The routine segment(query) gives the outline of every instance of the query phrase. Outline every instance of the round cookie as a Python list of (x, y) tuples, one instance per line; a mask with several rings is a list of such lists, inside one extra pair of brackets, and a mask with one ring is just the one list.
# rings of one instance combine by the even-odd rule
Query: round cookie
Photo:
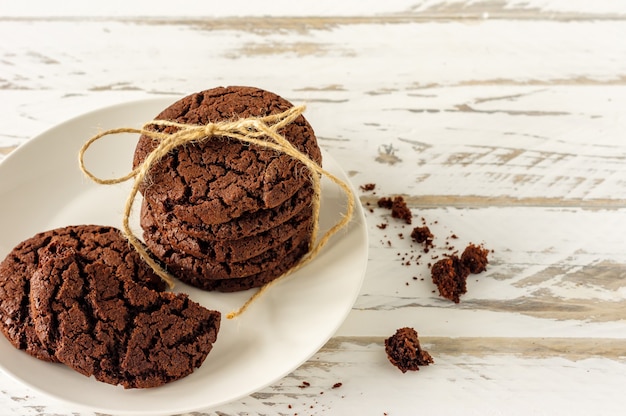
[(111, 262), (107, 256), (91, 259), (81, 254), (79, 250), (61, 244), (42, 258), (41, 266), (31, 279), (31, 304), (36, 331), (43, 342), (50, 346), (58, 360), (86, 376), (93, 376), (99, 381), (128, 388), (142, 388), (155, 387), (187, 376), (204, 361), (217, 337), (221, 317), (219, 312), (209, 310), (190, 300), (187, 295), (155, 291), (133, 280), (132, 271)]
[(265, 251), (279, 246), (294, 235), (300, 229), (307, 226), (306, 223), (311, 223), (312, 208), (308, 207), (289, 220), (262, 233), (233, 240), (205, 240), (189, 236), (179, 229), (155, 217), (148, 204), (142, 204), (140, 224), (144, 231), (144, 237), (146, 241), (154, 240), (153, 234), (158, 234), (163, 241), (168, 243), (174, 250), (204, 259), (209, 262), (241, 262), (261, 254)]
[(95, 258), (106, 252), (110, 258), (135, 270), (135, 277), (156, 289), (163, 290), (166, 286), (141, 259), (137, 253), (130, 247), (120, 231), (112, 227), (93, 225), (78, 225), (59, 228), (39, 233), (18, 244), (6, 257), (0, 265), (0, 328), (10, 342), (16, 347), (42, 360), (55, 361), (54, 352), (41, 343), (35, 331), (31, 317), (30, 302), (31, 278), (40, 266), (40, 251), (60, 242), (74, 248), (85, 256)]
[[(199, 143), (186, 144), (175, 149), (149, 169), (149, 185), (142, 188), (143, 197), (158, 211), (171, 213), (182, 222), (194, 226), (226, 223), (246, 213), (277, 207), (294, 195), (310, 178), (310, 173), (300, 162), (283, 153), (230, 139), (219, 137)], [(155, 118), (189, 124), (203, 124), (240, 118), (263, 116), (280, 113), (292, 107), (291, 103), (273, 93), (252, 87), (221, 87), (189, 95), (173, 104)], [(279, 132), (298, 149), (321, 165), (321, 154), (312, 128), (302, 115)], [(142, 135), (136, 147), (133, 166), (137, 167), (158, 144), (158, 141)], [(177, 131), (173, 126), (160, 129), (166, 132)]]
[(309, 221), (299, 224), (297, 233), (277, 247), (264, 251), (260, 254), (241, 262), (214, 262), (210, 259), (202, 256), (198, 257), (175, 249), (160, 232), (145, 233), (144, 238), (147, 247), (155, 257), (160, 260), (173, 275), (183, 281), (190, 281), (188, 279), (211, 280), (241, 278), (260, 273), (264, 271), (274, 269), (283, 259), (304, 242), (308, 242), (311, 234), (311, 225)]
[(180, 232), (195, 238), (208, 241), (234, 240), (259, 234), (288, 221), (304, 209), (311, 206), (313, 195), (313, 188), (308, 182), (289, 199), (279, 206), (274, 208), (245, 213), (233, 220), (219, 224), (210, 224), (190, 225), (183, 222), (170, 212), (159, 211), (145, 199), (142, 200), (142, 211), (149, 210), (153, 213), (153, 217), (160, 223), (166, 223), (170, 226), (177, 228)]

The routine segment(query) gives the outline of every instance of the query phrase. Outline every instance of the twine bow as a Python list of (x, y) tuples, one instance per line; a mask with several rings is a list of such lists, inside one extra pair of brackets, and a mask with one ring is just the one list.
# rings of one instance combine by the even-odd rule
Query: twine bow
[[(338, 178), (322, 168), (308, 157), (297, 149), (278, 132), (291, 123), (304, 112), (305, 106), (295, 106), (281, 113), (262, 117), (243, 118), (235, 121), (224, 121), (199, 125), (186, 124), (163, 120), (153, 120), (145, 124), (141, 129), (131, 128), (120, 128), (107, 130), (92, 137), (81, 148), (78, 155), (80, 168), (86, 176), (96, 183), (108, 185), (121, 183), (135, 178), (124, 208), (122, 223), (122, 230), (131, 245), (154, 271), (168, 284), (170, 288), (174, 286), (174, 279), (148, 252), (145, 246), (135, 235), (129, 226), (129, 219), (135, 199), (152, 166), (177, 147), (192, 143), (198, 143), (218, 137), (227, 137), (235, 140), (284, 153), (296, 159), (310, 170), (313, 190), (312, 209), (313, 226), (309, 251), (296, 265), (282, 275), (261, 287), (243, 306), (227, 315), (228, 320), (240, 315), (271, 286), (289, 274), (299, 269), (313, 259), (334, 234), (349, 223), (354, 211), (354, 197), (348, 185)], [(118, 178), (106, 179), (99, 178), (87, 169), (84, 162), (84, 156), (89, 147), (98, 140), (106, 136), (124, 133), (132, 133), (144, 135), (159, 141), (157, 147), (147, 155), (143, 162), (127, 174)], [(341, 188), (347, 197), (346, 213), (317, 241), (319, 229), (319, 219), (321, 192), (321, 176), (325, 176)], [(174, 127), (179, 129), (173, 133), (165, 133), (152, 130), (150, 126)]]

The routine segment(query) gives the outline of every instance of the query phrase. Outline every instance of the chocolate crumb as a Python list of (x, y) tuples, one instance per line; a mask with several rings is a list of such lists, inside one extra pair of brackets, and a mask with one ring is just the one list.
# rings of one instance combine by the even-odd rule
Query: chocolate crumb
[(392, 199), (387, 197), (380, 198), (377, 203), (379, 207), (389, 209), (391, 209), (393, 218), (403, 219), (407, 224), (411, 224), (412, 220), (412, 215), (410, 210), (406, 204), (402, 196), (397, 196)]
[(374, 190), (376, 185), (373, 183), (370, 183), (362, 185), (361, 184), (360, 189), (363, 191), (372, 191)]
[(331, 387), (334, 389), (338, 388), (342, 386), (342, 382), (338, 382), (336, 383)]
[(451, 300), (456, 303), (460, 303), (460, 296), (467, 292), (466, 285), (466, 281), (470, 271), (457, 256), (454, 255), (447, 258), (441, 259), (434, 264), (431, 269), (431, 274), (433, 282), (437, 287), (440, 295), (445, 298)]
[(425, 243), (430, 246), (434, 237), (430, 230), (426, 225), (422, 227), (416, 227), (412, 230), (411, 234), (411, 238), (416, 242), (420, 244)]
[(388, 224), (386, 223), (380, 223), (382, 224), (378, 224), (377, 227), (378, 228), (383, 230), (387, 228)]
[(385, 340), (385, 351), (390, 362), (404, 373), (408, 371), (418, 371), (420, 366), (425, 366), (435, 362), (427, 351), (421, 349), (418, 338), (418, 334), (413, 328), (405, 327), (397, 330), (394, 335)]
[(465, 266), (471, 271), (469, 272), (476, 274), (485, 271), (488, 261), (487, 257), (490, 250), (475, 245), (470, 243), (463, 252), (461, 256), (461, 260)]
[(393, 201), (392, 198), (384, 197), (382, 198), (380, 198), (377, 202), (378, 207), (387, 209), (391, 209), (393, 205)]

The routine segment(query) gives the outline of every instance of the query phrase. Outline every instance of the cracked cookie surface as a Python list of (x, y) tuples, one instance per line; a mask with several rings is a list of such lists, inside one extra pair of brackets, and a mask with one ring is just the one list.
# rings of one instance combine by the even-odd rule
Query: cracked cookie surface
[(41, 341), (52, 350), (59, 361), (87, 376), (93, 375), (99, 381), (128, 388), (142, 388), (155, 387), (187, 376), (203, 363), (216, 339), (220, 324), (220, 312), (209, 310), (190, 300), (187, 295), (168, 292), (158, 292), (134, 281), (126, 269), (104, 255), (94, 259), (88, 258), (75, 249), (61, 243), (50, 247), (42, 257), (41, 265), (31, 279), (31, 307), (35, 329)]
[[(275, 208), (293, 196), (310, 178), (310, 174), (305, 166), (286, 154), (221, 137), (178, 147), (149, 169), (149, 182), (141, 188), (143, 195), (155, 210), (166, 213), (170, 212), (182, 222), (194, 226), (199, 226), (225, 223), (250, 212)], [(156, 118), (190, 124), (197, 124), (276, 114), (287, 110), (292, 104), (273, 93), (252, 87), (220, 87), (190, 95), (176, 102), (159, 114)], [(295, 147), (321, 165), (321, 154), (312, 128), (303, 116), (299, 116), (296, 120), (280, 131)], [(142, 135), (137, 145), (134, 157), (134, 167), (138, 166), (158, 144), (157, 140)], [(170, 133), (175, 131), (175, 127), (167, 127), (162, 130)]]
[(88, 258), (94, 259), (106, 253), (110, 261), (133, 272), (136, 279), (157, 290), (163, 290), (166, 286), (141, 259), (137, 253), (131, 248), (119, 230), (113, 227), (96, 225), (77, 225), (58, 228), (39, 233), (23, 241), (13, 248), (0, 265), (0, 328), (10, 342), (16, 347), (40, 359), (48, 361), (57, 361), (52, 350), (42, 344), (37, 335), (33, 323), (30, 304), (31, 278), (40, 266), (41, 259), (40, 252), (61, 242)]

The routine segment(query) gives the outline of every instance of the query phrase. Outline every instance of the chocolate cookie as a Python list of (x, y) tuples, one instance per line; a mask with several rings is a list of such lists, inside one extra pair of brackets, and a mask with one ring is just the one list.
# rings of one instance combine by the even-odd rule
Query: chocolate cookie
[(297, 247), (284, 256), (273, 268), (265, 270), (259, 273), (241, 278), (217, 279), (213, 280), (187, 273), (182, 268), (178, 273), (180, 280), (197, 287), (208, 291), (231, 292), (241, 291), (263, 286), (279, 277), (296, 265), (309, 250), (309, 241), (304, 241)]
[(0, 329), (14, 346), (42, 360), (55, 361), (54, 352), (41, 343), (36, 333), (32, 322), (29, 298), (31, 289), (31, 278), (40, 265), (39, 251), (60, 242), (75, 249), (87, 258), (96, 258), (106, 253), (111, 262), (133, 270), (137, 279), (155, 289), (162, 290), (166, 287), (158, 276), (153, 273), (129, 245), (120, 231), (112, 227), (93, 225), (79, 225), (59, 228), (39, 233), (17, 245), (0, 264)]
[[(180, 252), (204, 259), (209, 262), (241, 262), (259, 255), (268, 250), (279, 246), (298, 232), (298, 230), (307, 227), (311, 222), (312, 208), (308, 207), (286, 222), (259, 234), (234, 240), (205, 240), (191, 237), (178, 228), (174, 227), (154, 216), (148, 204), (143, 204), (140, 223), (144, 231), (144, 239), (149, 242), (155, 239), (161, 239), (171, 245), (172, 248)], [(153, 235), (159, 234), (160, 238)]]
[(50, 347), (59, 361), (87, 376), (93, 375), (99, 381), (128, 388), (145, 388), (158, 386), (187, 376), (204, 361), (216, 339), (220, 324), (220, 312), (209, 310), (190, 300), (187, 295), (155, 291), (132, 280), (132, 271), (119, 266), (105, 255), (92, 260), (74, 248), (60, 244), (42, 258), (41, 266), (31, 278), (31, 309), (36, 330), (42, 342)]
[[(225, 223), (246, 213), (275, 208), (293, 196), (310, 178), (310, 173), (301, 163), (286, 154), (222, 137), (178, 147), (149, 169), (149, 185), (142, 188), (143, 197), (158, 211), (171, 213), (182, 222), (194, 226)], [(263, 116), (280, 113), (292, 107), (291, 103), (270, 92), (250, 87), (221, 87), (189, 95), (173, 104), (155, 118), (190, 124), (203, 124), (240, 118)], [(302, 115), (279, 132), (298, 149), (316, 162), (321, 164), (321, 154), (312, 128)], [(142, 135), (137, 145), (134, 157), (134, 167), (138, 166), (158, 144), (157, 140)], [(176, 132), (176, 127), (168, 127), (161, 130), (168, 132)]]
[[(159, 211), (144, 198), (142, 202), (142, 210), (149, 209), (158, 221), (178, 230), (186, 235), (208, 241), (233, 240), (256, 235), (275, 227), (289, 220), (311, 204), (313, 196), (313, 187), (309, 184), (305, 184), (293, 196), (278, 207), (246, 213), (235, 219), (221, 224), (210, 224), (190, 225), (183, 222), (170, 212)], [(145, 204), (149, 206), (144, 208)]]
[(293, 236), (277, 247), (267, 250), (256, 256), (240, 262), (216, 262), (204, 256), (194, 256), (188, 253), (175, 249), (160, 232), (145, 233), (144, 239), (146, 245), (155, 257), (165, 264), (168, 270), (176, 277), (186, 282), (191, 279), (210, 280), (240, 278), (260, 273), (264, 271), (273, 269), (288, 255), (302, 243), (309, 240), (311, 233), (311, 225), (309, 221), (299, 224), (297, 232)]

